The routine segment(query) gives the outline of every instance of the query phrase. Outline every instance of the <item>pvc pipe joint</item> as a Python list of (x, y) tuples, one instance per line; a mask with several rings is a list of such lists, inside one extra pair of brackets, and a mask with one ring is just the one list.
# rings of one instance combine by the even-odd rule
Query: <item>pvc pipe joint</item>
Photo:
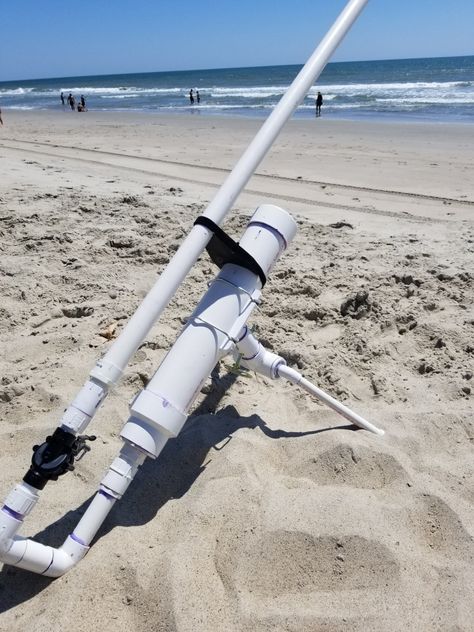
[(3, 554), (9, 551), (13, 543), (13, 539), (20, 528), (24, 519), (32, 510), (39, 499), (39, 495), (36, 489), (21, 481), (8, 495), (0, 512), (0, 559), (3, 559)]
[(24, 482), (20, 482), (9, 494), (5, 500), (4, 505), (11, 512), (22, 517), (22, 518), (29, 514), (39, 499), (38, 490)]
[(122, 449), (120, 454), (113, 461), (107, 473), (101, 482), (101, 488), (105, 488), (105, 491), (113, 496), (117, 499), (121, 498), (127, 489), (134, 477), (139, 467), (145, 458), (145, 456), (129, 446), (125, 445)]
[(157, 458), (165, 446), (168, 439), (167, 435), (155, 425), (146, 419), (142, 419), (136, 416), (131, 416), (123, 428), (120, 434), (121, 439), (136, 447), (142, 451), (148, 456), (152, 458)]
[(76, 434), (80, 434), (84, 431), (107, 394), (107, 388), (102, 384), (93, 379), (89, 379), (84, 385), (71, 404), (64, 413), (60, 421), (62, 428)]

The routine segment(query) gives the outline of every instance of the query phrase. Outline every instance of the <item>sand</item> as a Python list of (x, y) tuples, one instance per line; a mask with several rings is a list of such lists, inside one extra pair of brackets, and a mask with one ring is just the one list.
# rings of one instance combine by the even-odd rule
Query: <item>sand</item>
[[(273, 271), (251, 324), (262, 342), (320, 386), (386, 431), (384, 438), (359, 430), (291, 385), (232, 370), (232, 360), (223, 361), (206, 384), (183, 431), (155, 461), (147, 460), (123, 500), (117, 503), (86, 558), (66, 576), (54, 581), (4, 565), (0, 573), (0, 631), (54, 632), (64, 630), (214, 632), (464, 631), (473, 630), (474, 553), (473, 376), (474, 126), (333, 121), (291, 121), (238, 200), (224, 228), (238, 239), (252, 210), (265, 201), (288, 209), (298, 220), (299, 234)], [(100, 113), (5, 113), (0, 135), (1, 178), (0, 191), (1, 494), (3, 499), (28, 468), (32, 447), (52, 431), (94, 365), (112, 343), (106, 333), (118, 334), (262, 123), (253, 120)], [(204, 254), (128, 367), (88, 430), (99, 438), (73, 472), (48, 485), (21, 533), (57, 547), (75, 526), (120, 446), (119, 432), (127, 417), (128, 403), (151, 376), (216, 271)]]

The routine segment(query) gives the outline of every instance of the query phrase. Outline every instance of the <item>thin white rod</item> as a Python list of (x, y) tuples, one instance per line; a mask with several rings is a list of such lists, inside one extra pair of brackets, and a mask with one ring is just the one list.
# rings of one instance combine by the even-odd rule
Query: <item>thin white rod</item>
[(296, 371), (285, 365), (279, 365), (277, 371), (279, 376), (287, 379), (294, 384), (299, 386), (354, 424), (362, 428), (381, 436), (384, 435), (384, 431), (378, 428), (316, 386), (307, 380), (300, 374)]
[[(333, 25), (290, 86), (287, 91), (257, 134), (221, 187), (204, 214), (218, 224), (222, 222), (240, 193), (269, 149), (284, 125), (293, 113), (321, 72), (329, 59), (369, 0), (350, 0)], [(166, 306), (204, 249), (213, 234), (201, 226), (195, 226), (191, 231), (120, 335), (104, 357), (104, 361), (122, 371)]]

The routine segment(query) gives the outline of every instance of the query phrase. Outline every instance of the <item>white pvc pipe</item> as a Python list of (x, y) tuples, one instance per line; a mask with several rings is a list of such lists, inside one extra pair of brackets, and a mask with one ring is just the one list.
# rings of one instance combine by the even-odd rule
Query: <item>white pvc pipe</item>
[(117, 499), (112, 496), (101, 491), (99, 491), (95, 496), (78, 524), (75, 528), (73, 533), (73, 537), (83, 544), (88, 546), (95, 536), (114, 505)]
[[(115, 503), (127, 489), (139, 467), (146, 458), (144, 453), (132, 446), (127, 444), (122, 447), (121, 451), (101, 483), (101, 488), (92, 501), (76, 527), (60, 548), (55, 548), (15, 535), (22, 523), (21, 519), (14, 516), (12, 510), (3, 508), (0, 512), (0, 560), (7, 564), (51, 577), (59, 577), (76, 565), (86, 554), (93, 539)], [(17, 490), (18, 504), (22, 501), (21, 494)], [(16, 500), (12, 494), (10, 500)]]
[[(350, 0), (333, 25), (302, 69), (237, 163), (206, 210), (204, 214), (218, 224), (222, 222), (240, 193), (269, 149), (284, 125), (293, 113), (319, 75), (331, 56), (369, 0)], [(195, 226), (191, 231), (118, 338), (91, 375), (100, 379), (109, 374), (114, 382), (119, 379), (121, 373), (206, 246), (212, 235), (211, 231), (201, 226)]]
[(299, 386), (354, 424), (362, 428), (370, 431), (380, 436), (384, 434), (383, 430), (378, 428), (354, 412), (322, 390), (314, 385), (293, 369), (285, 365), (279, 365), (277, 369), (278, 375), (287, 379), (294, 384)]

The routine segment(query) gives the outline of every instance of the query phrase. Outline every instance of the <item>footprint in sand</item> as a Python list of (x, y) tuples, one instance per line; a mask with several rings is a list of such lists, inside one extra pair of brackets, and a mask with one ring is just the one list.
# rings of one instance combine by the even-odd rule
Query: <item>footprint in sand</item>
[(222, 539), (228, 546), (216, 548), (215, 567), (227, 589), (239, 594), (246, 593), (256, 597), (275, 599), (283, 595), (332, 590), (362, 590), (384, 586), (392, 586), (398, 582), (400, 571), (399, 564), (387, 547), (376, 541), (357, 536), (347, 536), (338, 538), (334, 536), (315, 536), (299, 531), (277, 531), (234, 542), (231, 551), (229, 539)]
[(382, 452), (378, 452), (362, 446), (353, 446), (346, 444), (341, 444), (307, 460), (300, 461), (296, 469), (292, 469), (292, 476), (310, 479), (319, 485), (341, 485), (364, 489), (379, 489), (398, 480), (406, 481), (408, 476), (399, 462), (392, 456)]
[(470, 559), (474, 562), (474, 540), (464, 527), (458, 514), (439, 497), (428, 494), (416, 496), (414, 505), (410, 512), (413, 531), (420, 543), (433, 551), (444, 555), (449, 558), (458, 557), (466, 561)]

